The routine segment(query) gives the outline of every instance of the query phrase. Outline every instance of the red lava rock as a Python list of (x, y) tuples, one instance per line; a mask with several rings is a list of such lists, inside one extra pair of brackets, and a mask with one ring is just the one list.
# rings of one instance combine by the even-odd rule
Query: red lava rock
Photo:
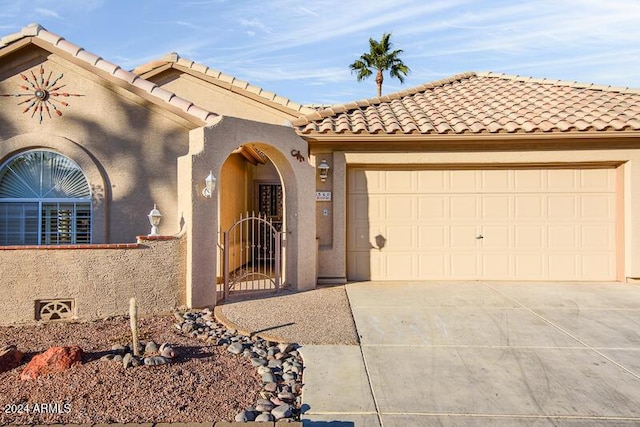
[(8, 371), (20, 365), (23, 357), (24, 356), (22, 352), (18, 351), (16, 347), (12, 345), (4, 346), (5, 347), (0, 348), (0, 373)]
[(53, 347), (41, 354), (34, 357), (25, 367), (20, 376), (20, 380), (25, 380), (34, 379), (41, 375), (63, 371), (71, 367), (76, 364), (81, 363), (81, 358), (83, 354), (83, 350), (77, 346), (69, 347)]

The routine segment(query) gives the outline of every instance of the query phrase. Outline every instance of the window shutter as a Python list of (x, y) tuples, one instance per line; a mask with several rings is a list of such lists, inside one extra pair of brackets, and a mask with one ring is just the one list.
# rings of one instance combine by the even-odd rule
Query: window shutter
[(0, 179), (0, 198), (90, 198), (90, 189), (87, 181), (78, 165), (69, 159), (56, 153), (45, 151), (35, 151), (26, 153), (15, 158), (4, 167)]

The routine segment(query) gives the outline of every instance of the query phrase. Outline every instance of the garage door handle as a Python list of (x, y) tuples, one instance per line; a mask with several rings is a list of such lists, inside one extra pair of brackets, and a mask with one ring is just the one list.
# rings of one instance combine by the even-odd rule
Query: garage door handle
[(478, 239), (482, 239), (485, 237), (482, 235), (480, 235), (475, 238), (477, 239), (480, 240)]

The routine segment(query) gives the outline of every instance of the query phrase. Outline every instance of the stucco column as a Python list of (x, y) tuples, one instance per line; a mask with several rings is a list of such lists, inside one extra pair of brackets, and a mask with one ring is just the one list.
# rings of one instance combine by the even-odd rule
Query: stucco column
[(217, 199), (215, 190), (212, 198), (206, 198), (201, 194), (205, 179), (210, 170), (220, 170), (215, 164), (208, 163), (204, 154), (206, 142), (205, 137), (205, 128), (198, 128), (190, 132), (190, 149), (188, 154), (178, 159), (178, 203), (182, 226), (182, 233), (186, 234), (185, 304), (189, 307), (205, 307), (215, 305), (215, 293), (217, 234)]
[[(346, 196), (347, 168), (344, 153), (340, 152), (319, 151), (312, 153), (312, 163), (316, 166), (324, 159), (330, 162), (331, 168), (326, 183), (321, 183), (318, 177), (316, 183), (318, 191), (328, 191), (332, 193), (330, 202), (320, 202), (316, 211), (318, 233), (325, 233), (321, 239), (318, 254), (318, 284), (346, 284), (346, 238), (347, 234), (346, 225), (347, 221)], [(325, 207), (329, 216), (325, 216), (324, 211)]]

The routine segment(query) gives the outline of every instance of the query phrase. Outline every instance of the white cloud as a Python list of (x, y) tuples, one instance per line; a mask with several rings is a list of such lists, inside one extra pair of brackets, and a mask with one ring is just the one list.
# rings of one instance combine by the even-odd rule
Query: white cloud
[(321, 15), (317, 12), (305, 7), (299, 7), (298, 10), (304, 14), (306, 14), (318, 17)]
[(242, 18), (241, 20), (240, 18), (240, 23), (243, 27), (247, 27), (265, 32), (266, 33), (272, 33), (272, 30), (267, 26), (259, 20), (256, 18), (250, 19)]
[(34, 11), (39, 15), (47, 17), (51, 17), (59, 19), (61, 19), (61, 16), (55, 11), (50, 9), (40, 8), (35, 8)]
[[(581, 55), (553, 58), (552, 59), (544, 58), (533, 59), (527, 62), (521, 62), (516, 66), (523, 69), (532, 68), (542, 69), (552, 67), (572, 68), (579, 67), (585, 67), (597, 64), (608, 64), (613, 65), (626, 62), (627, 58), (619, 55), (615, 52), (611, 52), (609, 53), (604, 53), (585, 55)], [(639, 48), (626, 53), (629, 55), (634, 55), (636, 58), (640, 52)], [(516, 67), (508, 67), (512, 69)]]
[(183, 1), (179, 4), (182, 6), (200, 6), (217, 5), (215, 6), (222, 4), (226, 2), (226, 0), (201, 0), (199, 1), (195, 0), (197, 1)]
[(203, 30), (203, 28), (199, 26), (189, 22), (183, 21), (176, 21), (176, 24), (180, 26), (186, 27), (191, 29), (199, 31)]
[(250, 80), (257, 80), (270, 82), (277, 81), (296, 81), (301, 80), (314, 82), (315, 84), (322, 83), (332, 83), (343, 82), (351, 79), (347, 71), (343, 68), (322, 68), (300, 67), (290, 67), (288, 64), (285, 68), (281, 65), (273, 66), (267, 66), (247, 67), (243, 69), (243, 75)]

